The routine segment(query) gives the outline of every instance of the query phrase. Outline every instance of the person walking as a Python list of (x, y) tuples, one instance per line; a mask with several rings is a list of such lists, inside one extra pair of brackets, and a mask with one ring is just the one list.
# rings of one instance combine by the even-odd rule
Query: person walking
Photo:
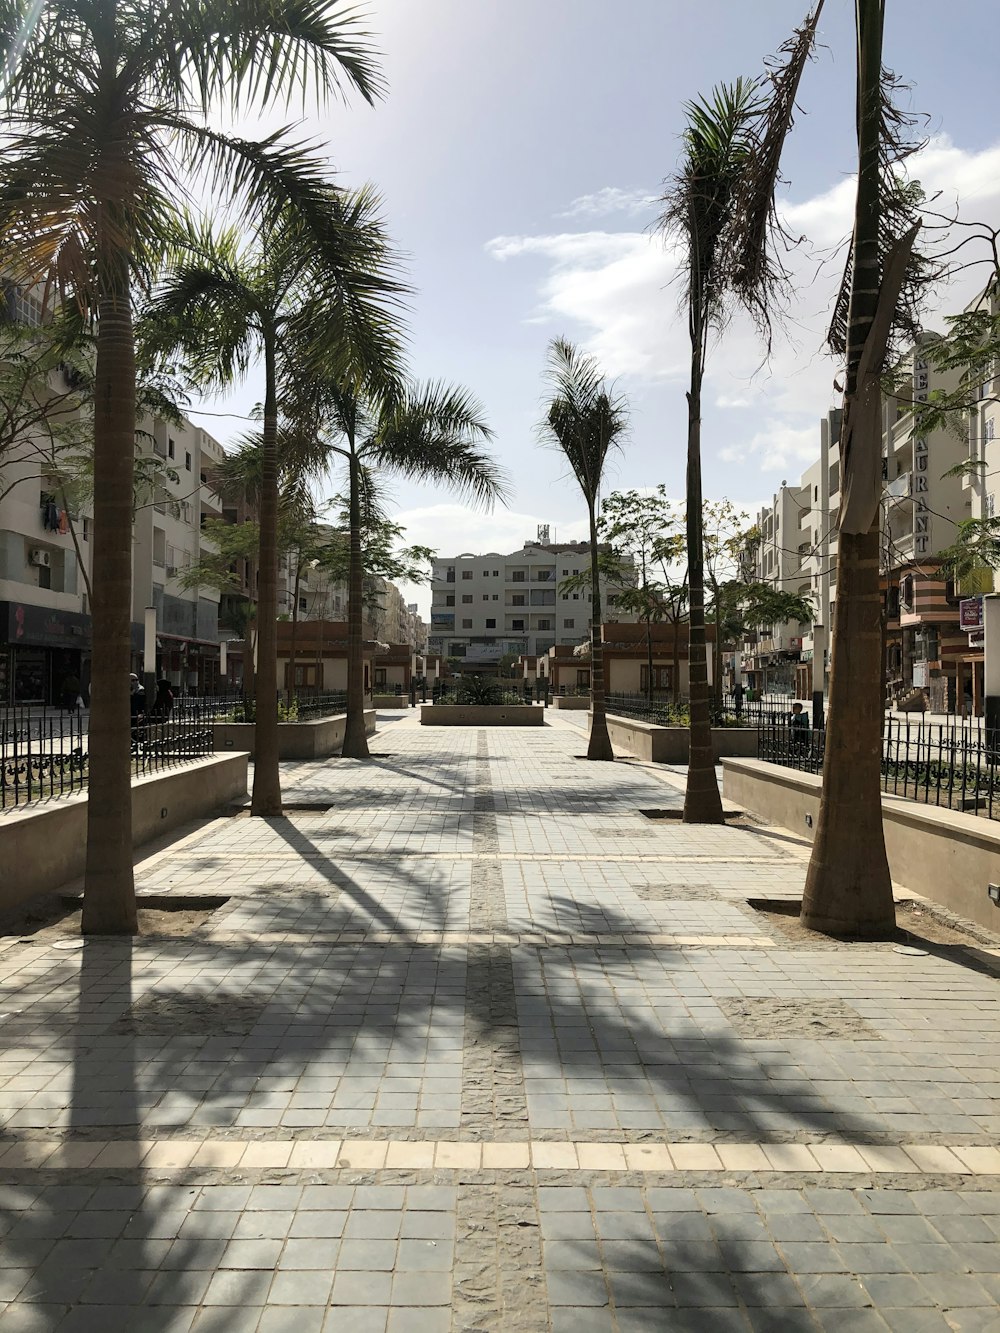
[(67, 712), (79, 712), (82, 702), (80, 695), (80, 681), (75, 675), (71, 674), (64, 679), (61, 689), (61, 708)]
[(174, 701), (174, 697), (170, 681), (165, 678), (156, 681), (157, 691), (154, 706), (154, 716), (161, 721), (168, 720), (172, 712)]

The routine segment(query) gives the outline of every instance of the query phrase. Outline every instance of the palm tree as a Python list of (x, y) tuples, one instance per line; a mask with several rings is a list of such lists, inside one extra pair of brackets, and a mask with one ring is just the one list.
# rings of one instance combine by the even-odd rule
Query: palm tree
[(724, 323), (729, 304), (742, 304), (768, 336), (774, 302), (786, 278), (773, 243), (781, 231), (773, 205), (782, 148), (792, 123), (799, 80), (810, 53), (822, 2), (817, 7), (781, 52), (788, 57), (782, 67), (771, 69), (766, 79), (743, 80), (716, 88), (709, 98), (688, 103), (682, 160), (663, 197), (662, 228), (681, 241), (690, 348), (686, 477), (686, 538), (688, 577), (690, 750), (683, 818), (688, 823), (723, 823), (723, 814), (712, 749), (705, 621), (705, 572), (701, 437), (701, 402), (710, 338)]
[(880, 586), (881, 423), (881, 373), (894, 329), (912, 333), (926, 262), (914, 253), (916, 194), (899, 184), (893, 167), (911, 146), (899, 143), (900, 128), (909, 122), (891, 107), (891, 75), (888, 88), (882, 61), (884, 0), (856, 0), (858, 174), (853, 235), (844, 284), (831, 331), (831, 346), (844, 356), (846, 367), (843, 421), (840, 444), (842, 502), (839, 518), (835, 619), (831, 659), (830, 699), (820, 808), (800, 916), (806, 926), (831, 935), (876, 938), (893, 931), (895, 912), (882, 820), (881, 787), (883, 684), (882, 596)]
[(204, 384), (221, 386), (244, 374), (258, 356), (264, 361), (264, 397), (259, 462), (258, 513), (260, 531), (254, 769), (251, 815), (274, 817), (282, 814), (278, 744), (277, 685), (277, 609), (279, 486), (278, 445), (282, 402), (296, 424), (286, 435), (286, 445), (301, 444), (297, 465), (304, 468), (315, 442), (296, 414), (298, 403), (308, 396), (319, 362), (349, 380), (395, 379), (398, 349), (391, 322), (392, 307), (402, 289), (392, 276), (392, 258), (379, 220), (377, 195), (367, 188), (352, 192), (328, 190), (321, 234), (291, 207), (247, 249), (235, 228), (219, 232), (190, 223), (156, 299), (154, 311), (192, 358), (192, 373)]
[(413, 481), (443, 484), (473, 502), (487, 506), (506, 499), (507, 488), (503, 469), (480, 447), (493, 437), (479, 402), (464, 389), (440, 383), (387, 385), (382, 392), (357, 393), (334, 379), (316, 397), (324, 449), (345, 461), (348, 475), (348, 513), (350, 540), (348, 587), (348, 671), (347, 714), (342, 756), (365, 759), (369, 754), (364, 719), (363, 636), (364, 561), (363, 536), (370, 519), (380, 515), (379, 474), (390, 471)]
[(550, 343), (547, 377), (555, 394), (547, 405), (541, 435), (562, 450), (584, 496), (588, 511), (590, 539), (591, 586), (591, 700), (592, 722), (587, 755), (590, 760), (612, 761), (614, 757), (606, 720), (597, 506), (608, 455), (613, 449), (620, 448), (629, 428), (627, 400), (609, 389), (595, 359), (583, 353), (567, 340), (558, 337)]
[(337, 0), (247, 0), (239, 5), (203, 0), (180, 5), (88, 0), (7, 0), (0, 19), (7, 58), (3, 93), (5, 157), (0, 173), (0, 258), (6, 272), (68, 292), (96, 324), (94, 463), (93, 640), (101, 650), (94, 656), (89, 744), (90, 786), (83, 932), (132, 933), (137, 929), (132, 860), (128, 679), (130, 666), (132, 483), (136, 419), (133, 288), (146, 285), (185, 172), (195, 170), (246, 218), (272, 217), (292, 200), (304, 215), (316, 211), (326, 184), (313, 161), (282, 130), (257, 143), (217, 130), (206, 117), (217, 99), (236, 109), (251, 103), (264, 106), (313, 86), (320, 95), (351, 87), (371, 102), (382, 90), (370, 47), (353, 13)]

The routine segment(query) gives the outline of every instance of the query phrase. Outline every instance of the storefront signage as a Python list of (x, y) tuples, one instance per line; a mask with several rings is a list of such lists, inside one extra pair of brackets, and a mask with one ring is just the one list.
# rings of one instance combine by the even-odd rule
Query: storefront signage
[(983, 597), (980, 595), (960, 600), (959, 613), (960, 629), (970, 633), (983, 628)]

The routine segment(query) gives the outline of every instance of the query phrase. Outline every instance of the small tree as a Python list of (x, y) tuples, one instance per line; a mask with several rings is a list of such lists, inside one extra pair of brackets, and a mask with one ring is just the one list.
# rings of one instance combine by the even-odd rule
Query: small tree
[(587, 759), (611, 761), (614, 757), (606, 720), (599, 548), (597, 521), (598, 496), (609, 452), (620, 447), (629, 429), (627, 401), (609, 388), (594, 359), (582, 353), (568, 341), (558, 338), (550, 344), (547, 376), (553, 392), (541, 429), (542, 438), (561, 449), (583, 494), (588, 511), (591, 576), (591, 704), (592, 722)]

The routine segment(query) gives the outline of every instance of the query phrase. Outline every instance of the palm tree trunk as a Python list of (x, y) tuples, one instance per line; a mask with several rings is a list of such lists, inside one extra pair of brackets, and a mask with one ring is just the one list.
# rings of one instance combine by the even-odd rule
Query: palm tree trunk
[(255, 751), (251, 814), (255, 816), (277, 817), (282, 815), (282, 805), (278, 751), (277, 684), (277, 587), (278, 546), (277, 533), (278, 501), (276, 360), (273, 334), (269, 332), (264, 338), (265, 392), (262, 439), (257, 610), (257, 634), (258, 656), (255, 686)]
[(348, 668), (347, 713), (342, 756), (366, 760), (369, 756), (364, 714), (363, 609), (363, 581), (361, 487), (360, 465), (354, 451), (353, 437), (350, 443), (349, 472), (349, 515), (350, 533), (348, 599)]
[(704, 594), (703, 505), (700, 451), (702, 363), (703, 338), (699, 322), (693, 319), (691, 381), (687, 397), (689, 410), (686, 492), (686, 526), (689, 602), (689, 759), (683, 818), (688, 823), (724, 823), (722, 804), (715, 772), (711, 733), (706, 645)]
[(591, 583), (592, 593), (591, 638), (591, 698), (592, 722), (587, 754), (588, 760), (613, 761), (614, 755), (606, 720), (602, 617), (597, 530), (594, 501), (589, 500)]
[[(879, 516), (866, 534), (839, 533), (834, 629), (831, 658), (830, 699), (821, 803), (800, 916), (805, 926), (832, 935), (877, 938), (894, 930), (895, 916), (890, 874), (886, 855), (881, 806), (882, 699), (881, 600), (879, 569)], [(848, 321), (847, 370), (845, 385), (843, 441), (858, 399), (858, 371), (864, 344), (876, 311), (880, 283), (879, 230), (881, 210), (879, 152), (883, 14), (882, 0), (857, 0), (859, 169), (854, 230), (854, 264)], [(841, 458), (841, 496), (846, 490), (845, 460)]]
[(108, 261), (99, 308), (95, 378), (94, 457), (94, 521), (92, 630), (91, 706), (89, 728), (89, 795), (87, 813), (87, 842), (82, 929), (83, 934), (135, 934), (138, 929), (132, 859), (132, 819), (129, 679), (131, 663), (133, 488), (136, 419), (135, 352), (128, 259), (123, 255)]

